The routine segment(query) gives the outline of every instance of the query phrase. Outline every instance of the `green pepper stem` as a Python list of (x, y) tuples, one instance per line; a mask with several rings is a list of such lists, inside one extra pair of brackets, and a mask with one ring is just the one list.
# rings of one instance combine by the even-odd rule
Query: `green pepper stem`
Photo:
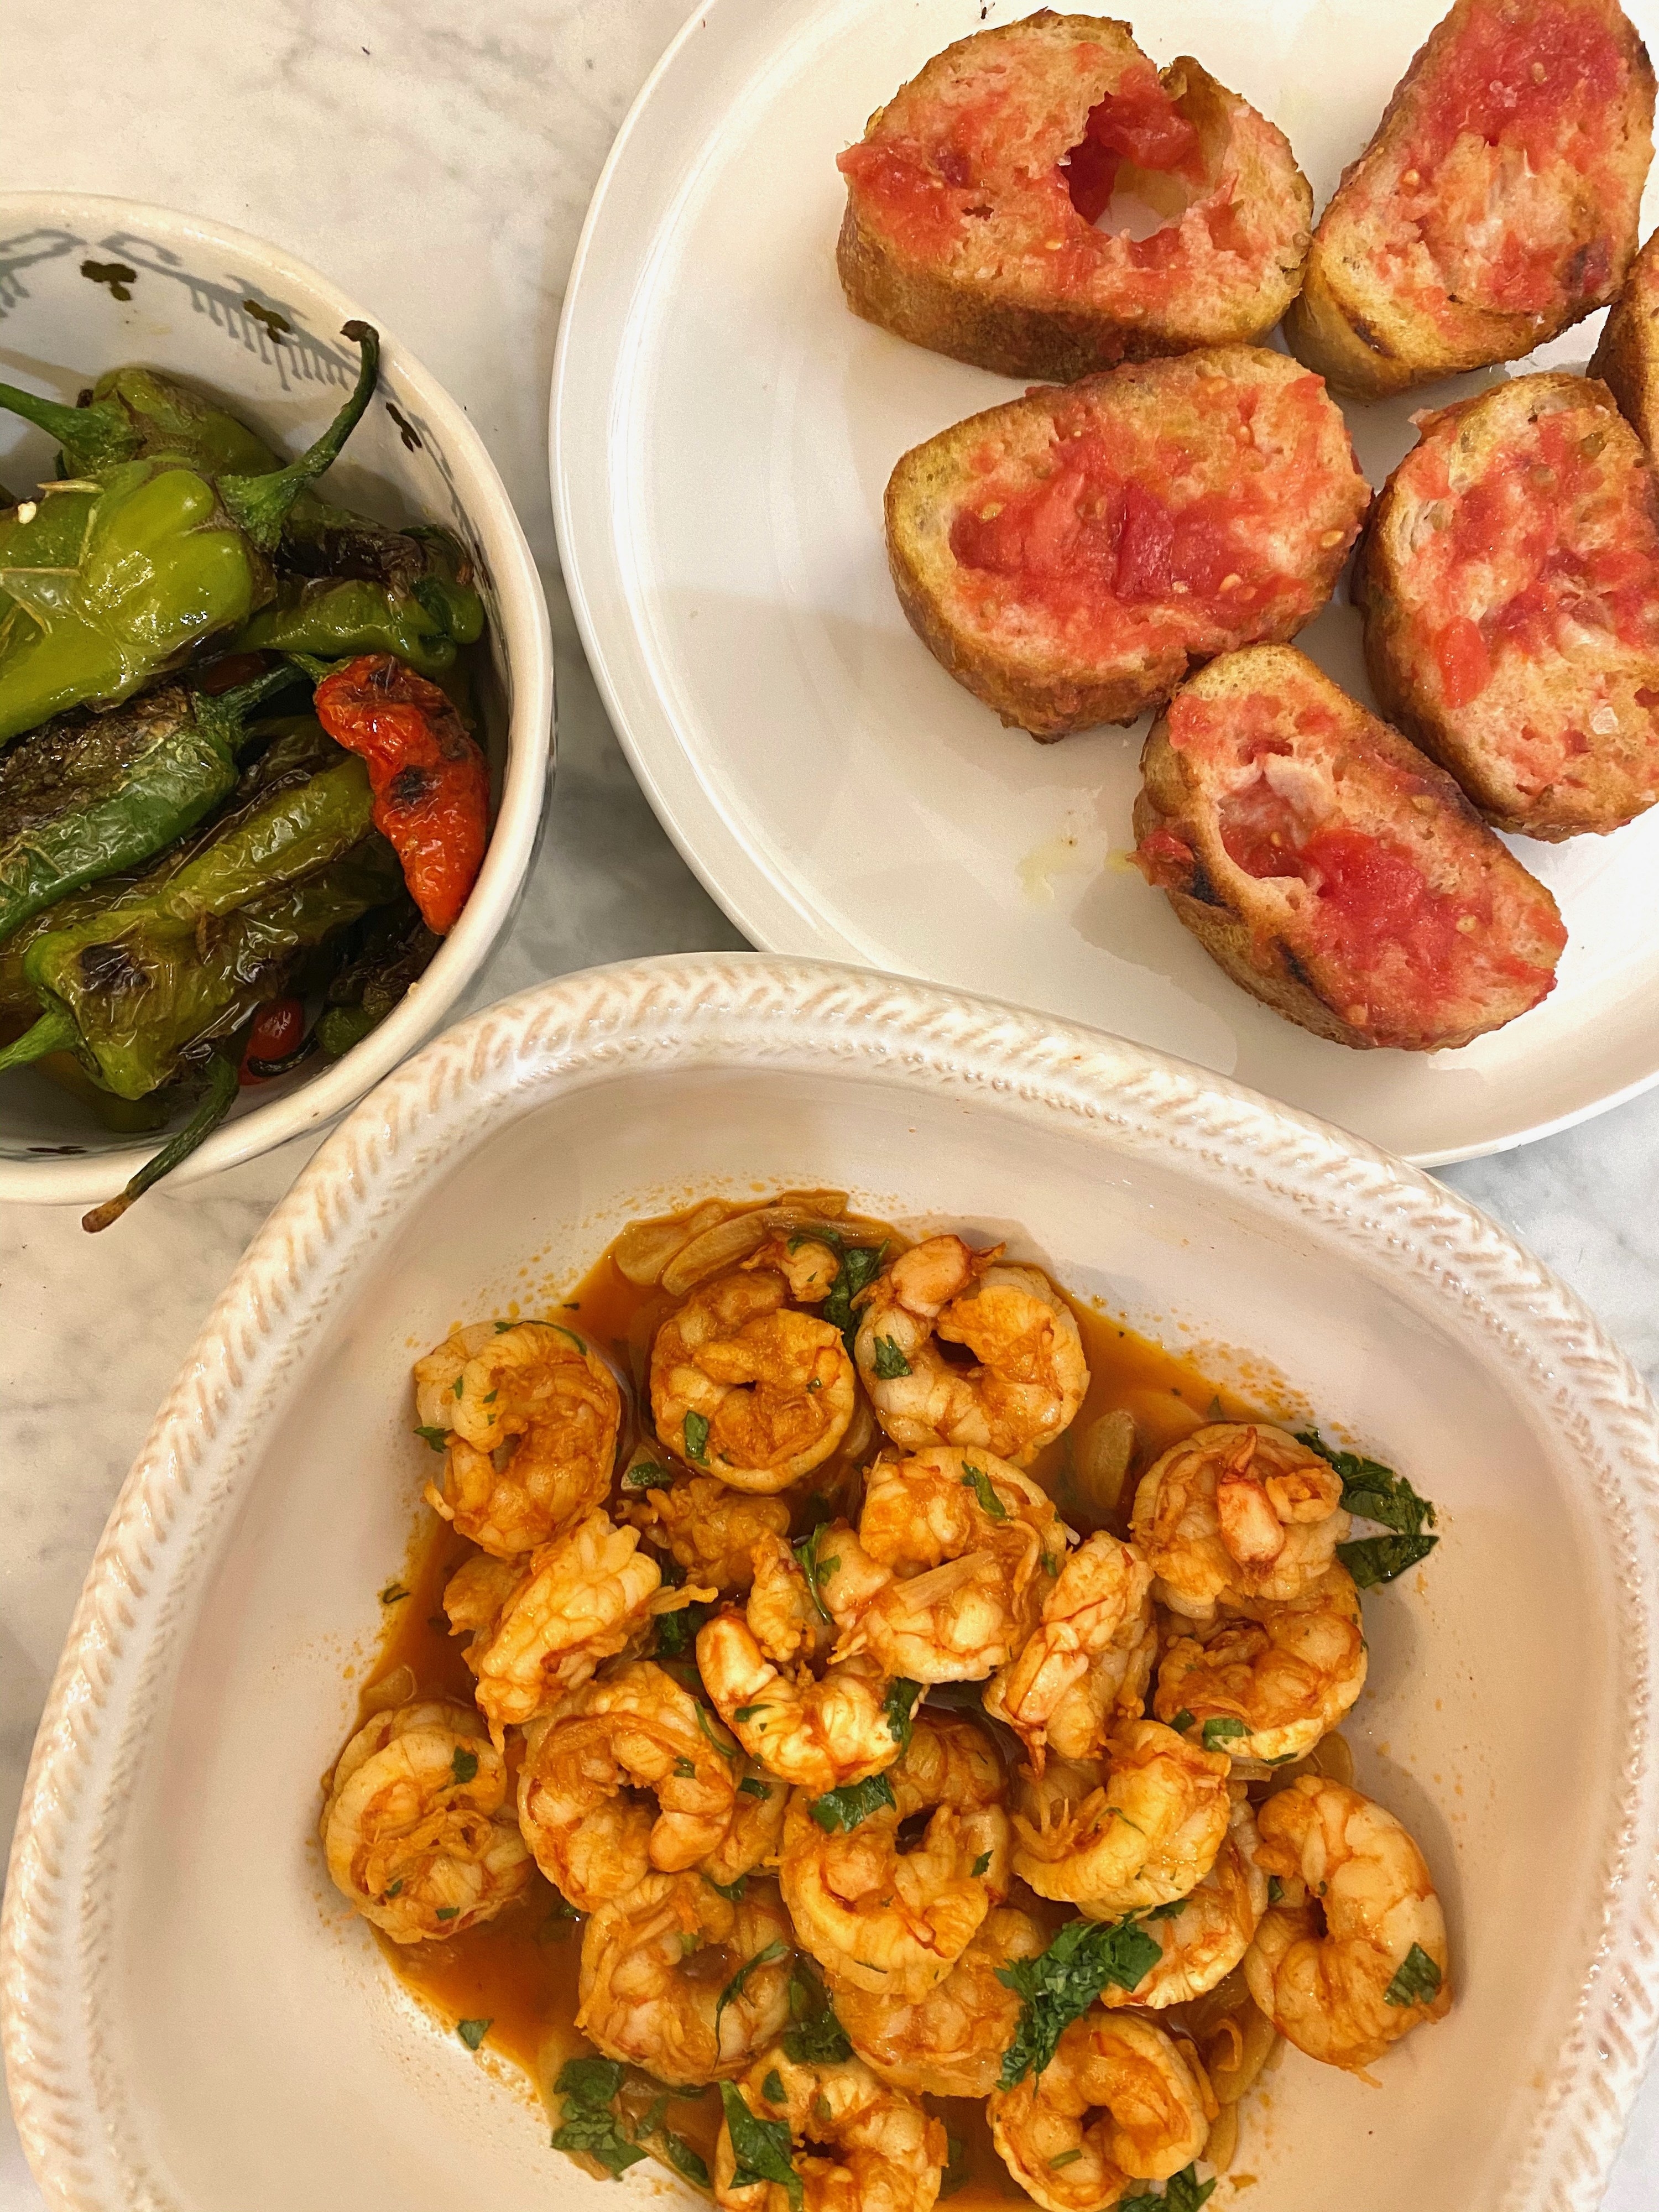
[(368, 406), (378, 377), (380, 343), (378, 332), (370, 325), (355, 320), (344, 325), (342, 334), (361, 345), (362, 360), (356, 387), (329, 427), (307, 452), (276, 472), (256, 476), (228, 476), (219, 480), (218, 490), (228, 513), (262, 551), (273, 552), (279, 543), (284, 521), (302, 489), (331, 466)]
[(287, 663), (240, 685), (218, 695), (195, 694), (193, 710), (198, 725), (213, 737), (220, 738), (232, 753), (238, 750), (247, 737), (247, 719), (252, 709), (267, 698), (305, 680), (305, 672)]
[(139, 1170), (118, 1196), (89, 1211), (82, 1218), (82, 1229), (94, 1234), (114, 1224), (136, 1200), (194, 1152), (226, 1117), (238, 1093), (238, 1072), (234, 1062), (216, 1052), (209, 1061), (209, 1089), (186, 1124)]
[(77, 1030), (71, 1015), (60, 1008), (45, 1012), (28, 1030), (0, 1052), (0, 1072), (31, 1063), (52, 1053), (71, 1048), (76, 1040)]
[(33, 395), (8, 383), (0, 382), (0, 406), (39, 427), (58, 440), (69, 462), (71, 474), (79, 475), (128, 460), (138, 453), (142, 441), (117, 402), (107, 400), (81, 408)]

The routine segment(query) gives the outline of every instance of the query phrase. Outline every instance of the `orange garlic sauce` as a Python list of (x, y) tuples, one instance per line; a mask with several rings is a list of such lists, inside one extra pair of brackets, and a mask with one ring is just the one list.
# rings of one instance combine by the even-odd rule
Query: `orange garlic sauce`
[[(493, 1918), (450, 1940), (403, 1946), (376, 1936), (398, 1978), (446, 2024), (488, 2021), (487, 2050), (519, 2065), (545, 2100), (564, 2059), (592, 2051), (574, 2027), (582, 1922), (538, 1872), (526, 1893)], [(1179, 1358), (1094, 1310), (1069, 1300), (1081, 1331), (1091, 1379), (1085, 1402), (1069, 1431), (1040, 1455), (1030, 1471), (1083, 1534), (1102, 1525), (1126, 1535), (1136, 1477), (1159, 1453), (1209, 1420), (1262, 1418), (1261, 1413)], [(358, 1725), (387, 1701), (376, 1689), (400, 1668), (409, 1668), (415, 1686), (398, 1699), (447, 1696), (471, 1705), (474, 1683), (462, 1656), (464, 1639), (451, 1640), (441, 1601), (446, 1582), (477, 1548), (434, 1513), (424, 1513), (404, 1568), (381, 1592), (388, 1616), (381, 1648), (362, 1679)], [(657, 1288), (640, 1288), (622, 1274), (607, 1249), (571, 1296), (547, 1312), (609, 1351), (634, 1385), (635, 1408), (647, 1404), (649, 1347), (662, 1318), (679, 1302)], [(964, 2150), (951, 2188), (952, 2212), (1004, 2201), (1030, 2202), (997, 2156), (981, 2102), (925, 2097)], [(1101, 1415), (1121, 1408), (1134, 1418), (1138, 1447), (1115, 1512), (1104, 1517), (1081, 1510), (1072, 1477), (1072, 1441)], [(711, 2172), (721, 2114), (718, 2095), (708, 2090), (671, 2103), (665, 2122), (702, 2155)], [(823, 1513), (822, 1495), (854, 1471), (833, 1459), (801, 1484), (794, 1537), (804, 1535)], [(1012, 1901), (1051, 1928), (1074, 1916), (1018, 1885)], [(618, 1471), (642, 1436), (625, 1393)], [(873, 1224), (849, 1214), (836, 1224), (854, 1237)]]

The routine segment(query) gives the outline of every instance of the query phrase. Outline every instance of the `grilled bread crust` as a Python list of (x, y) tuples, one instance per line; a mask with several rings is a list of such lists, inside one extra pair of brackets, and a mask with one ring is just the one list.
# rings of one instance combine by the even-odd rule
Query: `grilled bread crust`
[[(1067, 386), (1040, 390), (958, 423), (902, 457), (887, 486), (885, 510), (889, 565), (907, 618), (945, 668), (1009, 724), (1048, 741), (1102, 722), (1127, 723), (1167, 698), (1194, 665), (1248, 641), (1291, 636), (1327, 602), (1370, 501), (1341, 416), (1320, 383), (1281, 352), (1240, 346), (1127, 367)], [(1224, 535), (1202, 534), (1219, 514)]]
[[(1218, 658), (1185, 687), (1146, 740), (1134, 818), (1138, 861), (1149, 881), (1165, 891), (1178, 918), (1236, 983), (1285, 1018), (1325, 1039), (1358, 1048), (1448, 1049), (1510, 1022), (1547, 995), (1565, 935), (1553, 900), (1475, 815), (1452, 780), (1291, 647), (1263, 645)], [(1335, 830), (1361, 854), (1374, 842), (1387, 873), (1367, 912), (1344, 919), (1320, 895), (1322, 838)], [(1279, 824), (1292, 857), (1301, 836), (1304, 873), (1275, 873), (1259, 855), (1280, 846)], [(1398, 934), (1413, 901), (1430, 906), (1428, 951)]]
[(1366, 663), (1382, 710), (1455, 776), (1487, 819), (1502, 830), (1550, 842), (1620, 828), (1659, 799), (1659, 493), (1642, 447), (1601, 383), (1560, 372), (1516, 379), (1419, 422), (1420, 440), (1378, 495), (1355, 577), (1355, 595), (1364, 609)]
[[(1116, 364), (1259, 337), (1278, 321), (1299, 285), (1311, 222), (1311, 193), (1282, 132), (1188, 58), (1158, 74), (1121, 21), (1044, 11), (962, 40), (936, 57), (871, 118), (862, 142), (841, 158), (849, 191), (836, 262), (853, 311), (910, 342), (1009, 376), (1066, 381)], [(1197, 136), (1182, 172), (1127, 164), (1126, 179), (1171, 221), (1148, 242), (1098, 231), (1074, 206), (1060, 161), (1085, 140), (1091, 114), (1127, 81), (1129, 98), (1157, 111), (1175, 101), (1176, 137)]]
[(1659, 453), (1659, 233), (1656, 233), (1637, 258), (1609, 313), (1587, 374), (1606, 383), (1626, 418), (1638, 434), (1651, 460)]
[(1639, 199), (1651, 156), (1655, 79), (1644, 45), (1614, 0), (1458, 0), (1413, 59), (1365, 150), (1346, 172), (1315, 233), (1301, 294), (1285, 318), (1285, 337), (1296, 355), (1346, 394), (1370, 398), (1527, 353), (1614, 296), (1635, 252)]

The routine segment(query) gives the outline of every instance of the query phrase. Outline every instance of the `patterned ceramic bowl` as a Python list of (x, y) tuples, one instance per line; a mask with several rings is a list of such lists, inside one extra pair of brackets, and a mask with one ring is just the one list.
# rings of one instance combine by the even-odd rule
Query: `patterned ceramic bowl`
[[(512, 919), (534, 856), (549, 788), (553, 702), (551, 637), (540, 582), (522, 527), (482, 441), (459, 406), (375, 317), (278, 247), (196, 216), (101, 196), (0, 194), (0, 377), (68, 401), (101, 370), (132, 360), (179, 374), (228, 401), (280, 450), (298, 451), (334, 413), (356, 371), (356, 350), (339, 332), (353, 317), (376, 322), (383, 344), (378, 394), (327, 483), (334, 498), (386, 520), (432, 520), (456, 532), (469, 549), (487, 605), (494, 697), (485, 699), (497, 811), (485, 864), (462, 916), (419, 984), (380, 1027), (341, 1060), (242, 1097), (232, 1116), (176, 1174), (181, 1182), (252, 1158), (337, 1115), (441, 1026)], [(155, 1147), (101, 1131), (90, 1112), (42, 1076), (23, 1070), (0, 1079), (0, 1198), (43, 1202), (100, 1200), (118, 1191)], [(0, 415), (0, 479), (15, 491), (50, 472), (54, 448), (41, 433)]]

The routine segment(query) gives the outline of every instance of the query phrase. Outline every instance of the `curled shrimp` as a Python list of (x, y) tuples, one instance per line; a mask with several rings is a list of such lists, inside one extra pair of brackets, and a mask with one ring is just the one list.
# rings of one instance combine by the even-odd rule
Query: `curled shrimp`
[(1109, 1919), (1159, 1906), (1187, 1894), (1212, 1868), (1226, 1832), (1231, 1805), (1226, 1756), (1205, 1751), (1157, 1722), (1142, 1719), (1121, 1724), (1108, 1741), (1106, 1767), (1051, 1760), (1042, 1776), (1022, 1784), (1014, 1819), (1013, 1868), (1039, 1895), (1074, 1904), (1090, 1918)]
[(331, 1878), (359, 1912), (399, 1944), (448, 1937), (489, 1918), (526, 1888), (532, 1874), (531, 1860), (507, 1805), (507, 1776), (503, 1757), (484, 1737), (477, 1713), (447, 1701), (422, 1701), (379, 1713), (349, 1739), (327, 1781), (319, 1829)]
[(637, 2066), (670, 2085), (698, 2085), (738, 2074), (780, 2033), (788, 2021), (793, 1932), (775, 1896), (752, 1890), (733, 1902), (696, 1873), (651, 1874), (595, 1910), (583, 1933), (576, 2027), (610, 2058)]
[(675, 1872), (698, 1866), (721, 1850), (736, 1814), (741, 1753), (688, 1690), (650, 1661), (625, 1662), (566, 1698), (556, 1715), (530, 1724), (517, 1788), (520, 1827), (543, 1873), (579, 1911), (591, 1911), (630, 1888), (652, 1871)]
[(1342, 1481), (1330, 1464), (1287, 1432), (1267, 1424), (1206, 1425), (1163, 1454), (1140, 1480), (1134, 1501), (1131, 1534), (1158, 1578), (1152, 1595), (1173, 1611), (1199, 1621), (1212, 1620), (1222, 1600), (1285, 1601), (1298, 1597), (1332, 1565), (1336, 1544), (1347, 1537), (1351, 1519), (1340, 1505)]
[(1058, 1567), (1068, 1535), (1048, 1496), (1033, 1480), (988, 1453), (937, 1444), (902, 1459), (880, 1458), (868, 1474), (855, 1555), (842, 1559), (824, 1584), (825, 1600), (844, 1629), (837, 1653), (868, 1650), (889, 1675), (930, 1683), (981, 1679), (1011, 1656), (1036, 1620), (1043, 1585)]
[(988, 2096), (995, 2087), (1004, 2053), (1014, 2039), (1022, 2008), (1020, 1996), (998, 1978), (1000, 1971), (1017, 1960), (1036, 1958), (1047, 1948), (1048, 1936), (1030, 1915), (1010, 1905), (992, 1909), (963, 1953), (944, 1978), (919, 1999), (908, 1999), (842, 1984), (835, 1992), (835, 2010), (856, 2052), (885, 2082), (912, 2092), (975, 2098)]
[(651, 1490), (622, 1506), (620, 1517), (653, 1541), (664, 1546), (692, 1581), (726, 1592), (745, 1592), (753, 1580), (752, 1548), (763, 1536), (785, 1536), (790, 1523), (789, 1507), (777, 1498), (746, 1494), (708, 1476), (696, 1476)]
[(1244, 1958), (1267, 1905), (1267, 1880), (1254, 1856), (1259, 1841), (1254, 1810), (1242, 1795), (1232, 1805), (1227, 1832), (1210, 1870), (1186, 1896), (1157, 1917), (1138, 1923), (1143, 1933), (1158, 1942), (1161, 1955), (1130, 1992), (1112, 1985), (1103, 1990), (1100, 2001), (1110, 2009), (1128, 2006), (1157, 2009), (1187, 2002), (1216, 1987)]
[(441, 1486), (428, 1484), (425, 1498), (459, 1532), (496, 1557), (511, 1558), (544, 1544), (584, 1512), (605, 1501), (612, 1476), (622, 1406), (617, 1384), (608, 1366), (577, 1333), (554, 1323), (531, 1322), (512, 1326), (484, 1322), (465, 1328), (415, 1364), (417, 1408), (423, 1427), (449, 1431)]
[(764, 1656), (781, 1667), (802, 1656), (811, 1661), (826, 1653), (834, 1639), (834, 1624), (808, 1581), (791, 1546), (781, 1537), (769, 1534), (758, 1538), (751, 1551), (751, 1586), (744, 1613), (746, 1623)]
[[(834, 1988), (849, 1986), (900, 1998), (921, 1998), (946, 1977), (965, 1951), (993, 1905), (1009, 1890), (1007, 1817), (1000, 1803), (1005, 1778), (996, 1752), (983, 1731), (961, 1717), (917, 1717), (909, 1744), (886, 1777), (893, 1802), (870, 1812), (848, 1830), (825, 1830), (808, 1792), (794, 1794), (785, 1822), (779, 1879), (800, 1942), (816, 1958)], [(923, 1813), (930, 1814), (923, 1836), (908, 1851), (901, 1848), (900, 1824)]]
[(1299, 1597), (1279, 1604), (1266, 1601), (1221, 1610), (1218, 1626), (1171, 1643), (1160, 1664), (1153, 1711), (1164, 1721), (1185, 1711), (1200, 1729), (1206, 1722), (1242, 1723), (1245, 1733), (1227, 1737), (1224, 1747), (1232, 1758), (1279, 1765), (1304, 1755), (1340, 1722), (1356, 1700), (1366, 1680), (1367, 1659), (1358, 1590), (1346, 1569), (1335, 1561)]
[(709, 1620), (698, 1632), (696, 1654), (702, 1679), (723, 1719), (753, 1760), (778, 1778), (818, 1796), (866, 1778), (893, 1764), (901, 1743), (887, 1712), (887, 1684), (871, 1662), (856, 1657), (831, 1666), (819, 1680), (805, 1666), (786, 1672), (769, 1660), (747, 1619), (733, 1610)]
[(1042, 1772), (1047, 1747), (1074, 1762), (1098, 1757), (1114, 1717), (1139, 1717), (1157, 1644), (1149, 1595), (1152, 1571), (1135, 1548), (1103, 1532), (1091, 1536), (1065, 1560), (1042, 1599), (1040, 1619), (1015, 1657), (1003, 1664), (985, 1692), (984, 1711), (1012, 1728), (1024, 1743), (1035, 1771)]
[(1015, 2181), (1047, 2212), (1103, 2212), (1130, 2194), (1132, 2181), (1168, 2179), (1201, 2155), (1217, 2107), (1196, 2056), (1152, 2022), (1094, 2008), (1065, 2028), (1048, 2067), (991, 2096), (988, 2110), (995, 2146)]
[[(939, 2193), (948, 2149), (945, 2125), (902, 2089), (888, 2087), (856, 2057), (838, 2063), (799, 2063), (780, 2049), (761, 2055), (738, 2087), (726, 2091), (726, 2118), (717, 2142), (714, 2173), (715, 2201), (726, 2212), (931, 2212)], [(755, 2176), (741, 2162), (732, 2135), (734, 2112), (788, 2127), (797, 2186)]]
[[(928, 1238), (890, 1263), (864, 1297), (854, 1348), (860, 1375), (884, 1431), (901, 1447), (914, 1451), (935, 1442), (988, 1452), (1023, 1468), (1074, 1419), (1088, 1388), (1088, 1372), (1076, 1318), (1044, 1273), (1035, 1267), (1000, 1264), (1000, 1246), (976, 1252), (952, 1234)], [(973, 1355), (973, 1366), (953, 1366), (939, 1349), (939, 1341), (964, 1346)]]
[[(536, 1550), (517, 1571), (495, 1561), (468, 1560), (447, 1586), (444, 1602), (453, 1631), (473, 1629), (466, 1659), (477, 1677), (477, 1700), (499, 1745), (508, 1725), (521, 1725), (553, 1709), (562, 1697), (590, 1680), (600, 1662), (622, 1651), (647, 1629), (661, 1578), (656, 1563), (639, 1551), (636, 1530), (616, 1528), (603, 1511), (594, 1510), (556, 1540)], [(675, 1604), (684, 1601), (684, 1590), (667, 1595)]]
[(1398, 1819), (1358, 1791), (1321, 1776), (1303, 1776), (1259, 1808), (1258, 1865), (1283, 1885), (1283, 1901), (1268, 1908), (1243, 1963), (1249, 1990), (1256, 2006), (1289, 2040), (1310, 2057), (1352, 2071), (1364, 2069), (1416, 2025), (1441, 2018), (1451, 2005), (1448, 1944), (1442, 1911), (1423, 1855)]
[(856, 1401), (856, 1377), (839, 1331), (829, 1322), (788, 1307), (789, 1281), (773, 1269), (739, 1270), (702, 1284), (659, 1327), (651, 1352), (650, 1390), (656, 1433), (667, 1448), (735, 1488), (763, 1494), (781, 1492), (834, 1453), (847, 1431)]

